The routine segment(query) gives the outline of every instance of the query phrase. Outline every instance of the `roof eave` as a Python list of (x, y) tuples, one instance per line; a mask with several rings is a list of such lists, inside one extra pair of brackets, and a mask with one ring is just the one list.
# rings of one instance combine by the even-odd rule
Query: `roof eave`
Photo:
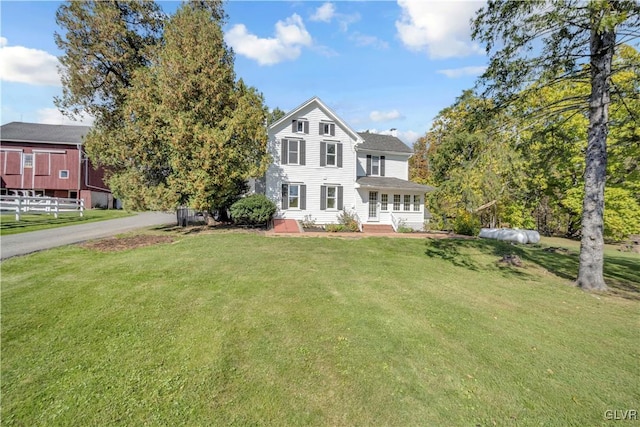
[(3, 144), (4, 143), (24, 143), (45, 144), (55, 144), (60, 145), (58, 144), (69, 145), (81, 145), (84, 143), (82, 142), (68, 142), (70, 141), (62, 142), (52, 141), (30, 140), (8, 139), (2, 139)]

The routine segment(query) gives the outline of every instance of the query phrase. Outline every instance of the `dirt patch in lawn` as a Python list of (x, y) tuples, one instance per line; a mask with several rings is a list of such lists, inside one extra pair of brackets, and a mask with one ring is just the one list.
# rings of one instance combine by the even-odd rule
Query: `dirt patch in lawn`
[(130, 236), (117, 238), (115, 237), (92, 241), (82, 244), (82, 246), (88, 249), (96, 250), (102, 252), (120, 251), (154, 245), (164, 243), (169, 243), (173, 242), (174, 238), (170, 236), (148, 235), (138, 235), (134, 236)]

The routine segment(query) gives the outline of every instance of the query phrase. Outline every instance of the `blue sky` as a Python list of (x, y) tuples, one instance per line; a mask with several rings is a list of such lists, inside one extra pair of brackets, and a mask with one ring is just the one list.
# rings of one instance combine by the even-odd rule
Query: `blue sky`
[[(469, 20), (484, 1), (449, 1), (399, 0), (395, 1), (345, 1), (323, 2), (299, 1), (230, 1), (224, 6), (230, 18), (224, 28), (226, 41), (236, 52), (235, 70), (237, 76), (263, 93), (269, 108), (278, 107), (286, 111), (297, 106), (313, 96), (318, 96), (354, 129), (384, 132), (396, 127), (400, 137), (409, 145), (426, 132), (439, 111), (452, 104), (464, 89), (470, 89), (488, 62), (483, 49), (470, 40)], [(1, 124), (13, 121), (73, 124), (55, 109), (53, 97), (62, 93), (56, 70), (58, 51), (53, 38), (54, 31), (60, 31), (55, 22), (55, 14), (60, 2), (2, 1), (0, 35)], [(168, 14), (176, 9), (178, 2), (161, 2), (162, 7)]]

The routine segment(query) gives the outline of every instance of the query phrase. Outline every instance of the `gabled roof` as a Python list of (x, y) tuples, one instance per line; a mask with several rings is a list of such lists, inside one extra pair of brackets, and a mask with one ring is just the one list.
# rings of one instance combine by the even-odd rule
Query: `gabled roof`
[(406, 190), (428, 192), (435, 190), (433, 186), (424, 185), (404, 180), (398, 178), (388, 177), (365, 176), (357, 179), (356, 182), (360, 188), (385, 189), (394, 190)]
[(378, 134), (366, 132), (359, 132), (358, 134), (364, 139), (364, 143), (357, 148), (361, 149), (391, 152), (412, 154), (414, 152), (399, 139), (395, 136)]
[(289, 123), (293, 117), (294, 119), (299, 111), (304, 109), (313, 103), (316, 103), (321, 110), (348, 133), (358, 142), (361, 142), (362, 140), (358, 133), (354, 130), (334, 112), (316, 96), (314, 96), (297, 107), (291, 110), (284, 116), (269, 126), (269, 129), (275, 128), (283, 123)]
[(82, 144), (83, 137), (88, 133), (91, 127), (87, 126), (57, 125), (17, 122), (11, 122), (0, 127), (0, 139), (3, 141), (38, 143), (44, 143), (67, 144), (71, 145)]

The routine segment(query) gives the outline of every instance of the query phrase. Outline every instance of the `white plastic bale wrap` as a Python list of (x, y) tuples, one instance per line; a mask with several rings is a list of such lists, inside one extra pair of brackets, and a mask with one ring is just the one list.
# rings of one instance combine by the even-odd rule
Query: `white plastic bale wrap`
[(488, 238), (511, 242), (524, 244), (529, 243), (538, 243), (540, 240), (540, 236), (538, 232), (534, 230), (528, 230), (510, 229), (504, 228), (500, 229), (490, 228), (482, 228), (479, 233), (479, 237), (484, 238)]

